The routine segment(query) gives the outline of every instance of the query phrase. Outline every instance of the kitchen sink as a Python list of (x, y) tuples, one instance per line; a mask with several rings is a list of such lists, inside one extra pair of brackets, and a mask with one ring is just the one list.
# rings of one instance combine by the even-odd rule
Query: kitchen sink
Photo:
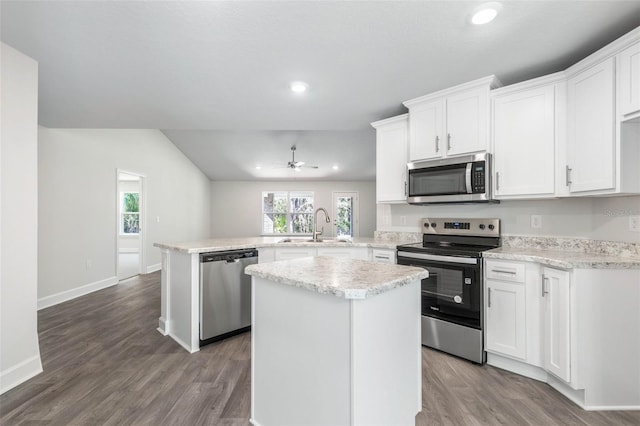
[(285, 238), (283, 239), (278, 241), (278, 243), (307, 243), (311, 242), (322, 243), (332, 243), (336, 242), (347, 243), (351, 242), (349, 240), (339, 239), (318, 239), (314, 241), (313, 239), (303, 239), (289, 238)]

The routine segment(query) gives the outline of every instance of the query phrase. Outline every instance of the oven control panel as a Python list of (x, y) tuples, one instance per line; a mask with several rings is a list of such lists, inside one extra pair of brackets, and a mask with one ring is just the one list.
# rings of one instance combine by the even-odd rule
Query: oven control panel
[(490, 237), (500, 237), (500, 220), (495, 218), (489, 219), (465, 218), (461, 219), (441, 218), (423, 218), (421, 222), (422, 224), (422, 233), (427, 234), (454, 235), (485, 236)]

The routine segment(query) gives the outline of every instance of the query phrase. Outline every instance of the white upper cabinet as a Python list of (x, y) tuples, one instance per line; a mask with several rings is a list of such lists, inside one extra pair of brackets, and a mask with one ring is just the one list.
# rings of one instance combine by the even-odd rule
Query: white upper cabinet
[(444, 125), (444, 99), (436, 99), (430, 102), (425, 102), (411, 108), (410, 123), (409, 148), (409, 158), (411, 161), (421, 159), (436, 158), (442, 156), (446, 148), (443, 147)]
[(494, 75), (484, 78), (418, 98), (403, 103), (409, 110), (409, 160), (412, 161), (438, 158), (486, 151), (488, 147), (489, 135), (489, 90), (500, 85)]
[(408, 114), (403, 115), (372, 123), (372, 125), (376, 130), (376, 199), (378, 203), (406, 203), (407, 154), (408, 148)]
[(623, 119), (628, 116), (635, 113), (640, 113), (640, 42), (637, 42), (621, 52), (618, 57), (618, 84), (619, 114)]
[(530, 198), (553, 197), (555, 193), (555, 166), (557, 134), (556, 102), (561, 102), (564, 86), (562, 75), (545, 77), (494, 91), (492, 97), (493, 152), (495, 176), (494, 193), (497, 199), (514, 198)]
[(571, 193), (614, 189), (616, 184), (614, 172), (615, 162), (615, 145), (614, 58), (609, 58), (569, 78), (567, 87), (568, 91), (568, 162), (566, 172), (566, 180), (570, 189)]

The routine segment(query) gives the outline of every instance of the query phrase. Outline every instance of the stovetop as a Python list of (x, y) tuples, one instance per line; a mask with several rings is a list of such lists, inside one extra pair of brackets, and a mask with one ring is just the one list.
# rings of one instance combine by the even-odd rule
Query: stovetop
[(408, 252), (424, 253), (447, 256), (470, 257), (481, 257), (483, 251), (489, 250), (496, 247), (476, 246), (450, 244), (426, 244), (422, 242), (400, 245), (397, 248), (399, 253), (403, 251)]
[(399, 251), (424, 253), (447, 256), (481, 257), (483, 252), (500, 246), (500, 219), (462, 219), (440, 218), (422, 218), (423, 242), (397, 246)]

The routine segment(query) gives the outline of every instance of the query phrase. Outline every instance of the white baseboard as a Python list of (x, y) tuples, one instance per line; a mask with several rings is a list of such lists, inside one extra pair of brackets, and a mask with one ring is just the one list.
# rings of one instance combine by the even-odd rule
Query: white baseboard
[(139, 253), (139, 249), (137, 248), (120, 248), (119, 251), (119, 253)]
[(160, 263), (156, 263), (158, 264), (155, 264), (147, 266), (146, 271), (147, 274), (161, 270), (162, 264)]
[(106, 279), (87, 284), (79, 287), (58, 293), (38, 299), (37, 304), (37, 309), (40, 310), (70, 300), (117, 284), (118, 282), (118, 278), (114, 276)]
[(20, 362), (20, 363), (1, 372), (0, 373), (0, 394), (3, 394), (33, 377), (37, 375), (43, 371), (40, 357), (39, 354)]
[(187, 344), (170, 331), (168, 333), (169, 337), (173, 338), (176, 342), (190, 353), (194, 353), (199, 351), (199, 347), (197, 348), (192, 348)]
[(159, 326), (157, 329), (161, 334), (165, 336), (168, 335), (169, 329), (169, 321), (166, 321), (164, 318), (160, 317), (159, 320)]

